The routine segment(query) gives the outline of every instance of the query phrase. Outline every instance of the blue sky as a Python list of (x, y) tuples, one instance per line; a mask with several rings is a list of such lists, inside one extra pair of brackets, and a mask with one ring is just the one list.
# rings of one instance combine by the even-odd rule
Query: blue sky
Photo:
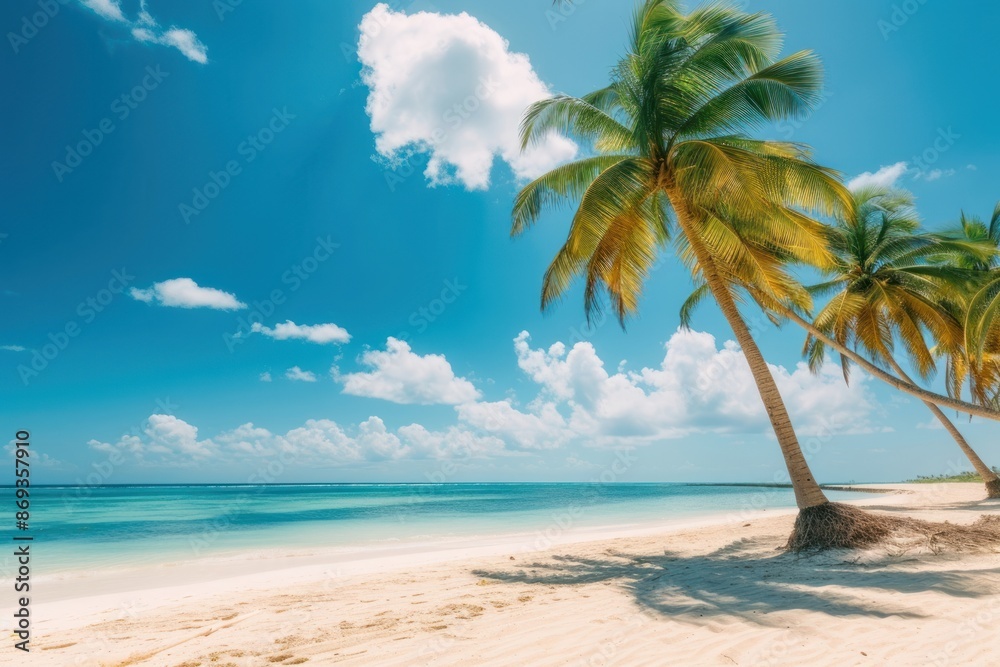
[[(528, 236), (512, 241), (508, 235), (511, 200), (523, 179), (573, 154), (574, 145), (558, 137), (525, 157), (510, 148), (519, 108), (552, 91), (580, 94), (599, 87), (624, 46), (630, 4), (589, 0), (559, 14), (544, 0), (499, 3), (399, 2), (376, 8), (372, 2), (257, 3), (186, 1), (3, 2), (2, 219), (0, 223), (0, 420), (6, 430), (29, 429), (41, 458), (36, 482), (245, 481), (267, 469), (274, 481), (589, 480), (609, 470), (621, 449), (631, 462), (618, 481), (771, 480), (783, 469), (777, 450), (722, 319), (711, 305), (699, 310), (692, 334), (674, 336), (690, 279), (669, 255), (650, 280), (640, 316), (624, 332), (611, 320), (587, 329), (578, 289), (544, 316), (537, 308), (541, 274), (566, 233), (567, 212), (551, 212)], [(812, 144), (818, 160), (852, 178), (865, 173), (913, 189), (928, 227), (955, 221), (960, 210), (986, 215), (997, 199), (996, 62), (991, 45), (999, 10), (976, 2), (748, 1), (747, 8), (772, 12), (787, 35), (787, 50), (814, 48), (827, 66), (827, 95), (815, 113), (768, 129), (765, 135)], [(817, 474), (823, 480), (888, 480), (967, 467), (943, 431), (932, 428), (926, 408), (868, 381), (846, 388), (833, 371), (815, 378), (798, 368), (802, 334), (759, 322), (754, 331), (779, 376)], [(995, 424), (960, 424), (988, 462), (1000, 463)]]

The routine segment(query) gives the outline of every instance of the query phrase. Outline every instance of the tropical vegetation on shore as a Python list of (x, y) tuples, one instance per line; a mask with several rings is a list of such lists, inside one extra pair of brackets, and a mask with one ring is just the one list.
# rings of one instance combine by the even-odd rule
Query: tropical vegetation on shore
[[(795, 549), (862, 546), (880, 540), (893, 528), (875, 515), (828, 501), (810, 469), (773, 376), (739, 308), (756, 303), (776, 322), (789, 319), (807, 329), (815, 358), (828, 346), (879, 378), (923, 400), (999, 420), (1000, 414), (977, 395), (968, 403), (958, 395), (942, 396), (918, 387), (891, 361), (894, 336), (902, 331), (912, 344), (929, 329), (953, 370), (982, 380), (982, 350), (1000, 349), (979, 330), (970, 339), (959, 300), (947, 301), (931, 288), (921, 292), (918, 322), (885, 312), (881, 316), (897, 328), (860, 347), (872, 360), (855, 351), (860, 327), (842, 336), (839, 328), (812, 322), (813, 295), (793, 273), (799, 265), (837, 274), (844, 262), (836, 230), (822, 220), (857, 221), (862, 202), (844, 186), (838, 173), (813, 161), (807, 146), (753, 137), (754, 131), (806, 111), (821, 98), (822, 72), (818, 58), (808, 50), (780, 57), (782, 37), (771, 16), (713, 2), (685, 12), (677, 0), (645, 0), (635, 14), (627, 52), (614, 69), (608, 86), (580, 97), (560, 95), (535, 103), (525, 114), (521, 130), (524, 149), (555, 132), (566, 133), (590, 149), (588, 156), (557, 168), (526, 185), (514, 199), (512, 235), (524, 233), (547, 208), (571, 201), (575, 206), (567, 239), (543, 277), (542, 308), (553, 305), (575, 279), (582, 279), (588, 317), (607, 299), (621, 323), (637, 312), (644, 284), (659, 254), (671, 247), (691, 273), (697, 289), (682, 313), (686, 322), (694, 303), (711, 296), (722, 311), (746, 357), (782, 453), (800, 510), (788, 547)], [(997, 279), (997, 298), (969, 297), (967, 302), (979, 304), (976, 322), (991, 332), (1000, 310), (1000, 283)], [(911, 353), (923, 375), (934, 364), (930, 350), (924, 342)], [(940, 275), (954, 275), (955, 290), (969, 269), (934, 265)], [(939, 249), (979, 245), (941, 239), (932, 243)], [(891, 249), (902, 262), (907, 251)]]

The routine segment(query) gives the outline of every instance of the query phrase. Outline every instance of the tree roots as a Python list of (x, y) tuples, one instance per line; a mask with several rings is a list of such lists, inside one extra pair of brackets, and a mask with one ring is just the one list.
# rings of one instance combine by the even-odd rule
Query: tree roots
[(1000, 479), (996, 479), (992, 481), (986, 482), (987, 498), (1000, 498)]
[(989, 551), (1000, 550), (1000, 516), (983, 515), (976, 523), (969, 526), (921, 521), (916, 519), (867, 512), (852, 506), (839, 503), (826, 503), (800, 510), (786, 548), (792, 552), (815, 551), (833, 548), (859, 549), (886, 543), (897, 537), (910, 540), (917, 539), (935, 552), (946, 551)]

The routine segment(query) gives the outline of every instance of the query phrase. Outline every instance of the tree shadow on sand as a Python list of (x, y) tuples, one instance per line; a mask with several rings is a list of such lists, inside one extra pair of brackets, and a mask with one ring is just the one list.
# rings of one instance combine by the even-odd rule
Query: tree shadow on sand
[[(956, 511), (974, 514), (981, 514), (985, 512), (1000, 510), (1000, 499), (993, 499), (985, 498), (980, 500), (972, 501), (936, 502), (930, 502), (924, 505), (910, 504), (907, 508), (908, 512), (916, 513), (924, 511), (929, 512)], [(891, 512), (900, 510), (898, 506), (873, 504), (864, 506), (865, 510), (887, 511)]]
[(910, 571), (899, 569), (899, 559), (889, 565), (861, 565), (849, 559), (857, 557), (850, 552), (828, 553), (803, 558), (787, 553), (775, 554), (763, 540), (742, 539), (704, 556), (683, 556), (666, 550), (662, 556), (640, 555), (608, 550), (601, 558), (557, 555), (543, 561), (522, 564), (518, 570), (500, 571), (475, 570), (473, 575), (502, 582), (551, 585), (616, 584), (632, 594), (638, 604), (646, 610), (674, 618), (709, 620), (719, 616), (737, 616), (765, 626), (786, 626), (781, 618), (767, 618), (771, 612), (805, 610), (840, 616), (926, 618), (916, 605), (907, 606), (901, 597), (898, 604), (875, 603), (865, 591), (885, 591), (903, 594), (931, 591), (960, 598), (984, 598), (1000, 593), (1000, 587), (982, 587), (982, 574), (987, 573), (1000, 582), (1000, 567), (987, 570), (962, 570)]

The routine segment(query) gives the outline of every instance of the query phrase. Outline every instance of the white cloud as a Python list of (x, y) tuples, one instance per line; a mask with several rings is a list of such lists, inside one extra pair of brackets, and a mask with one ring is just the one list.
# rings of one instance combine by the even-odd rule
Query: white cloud
[(134, 39), (140, 42), (159, 44), (176, 48), (189, 60), (203, 64), (208, 63), (207, 48), (192, 30), (172, 26), (164, 31), (148, 11), (145, 0), (141, 0), (139, 13), (134, 21), (125, 17), (118, 0), (80, 0), (82, 5), (92, 10), (99, 16), (107, 20), (126, 26)]
[(272, 377), (270, 372), (264, 372), (259, 375), (260, 382), (272, 382)]
[(124, 435), (114, 444), (91, 440), (87, 444), (97, 451), (108, 454), (117, 453), (130, 455), (137, 461), (143, 464), (169, 463), (184, 465), (193, 465), (216, 456), (218, 452), (218, 446), (210, 440), (198, 440), (198, 429), (173, 415), (153, 414), (149, 418), (143, 430)]
[(350, 334), (343, 328), (331, 323), (312, 325), (298, 325), (289, 320), (284, 323), (277, 324), (274, 328), (269, 328), (259, 323), (253, 323), (251, 330), (277, 340), (300, 339), (320, 344), (336, 343), (340, 344), (349, 342), (351, 338)]
[[(637, 372), (609, 372), (590, 343), (578, 343), (570, 350), (560, 343), (543, 350), (531, 348), (526, 331), (513, 340), (520, 368), (542, 389), (542, 395), (528, 406), (527, 411), (517, 410), (510, 402), (462, 404), (456, 408), (460, 421), (475, 429), (503, 438), (509, 445), (524, 449), (557, 447), (574, 440), (594, 445), (636, 445), (704, 433), (770, 433), (769, 422), (744, 356), (735, 343), (728, 342), (719, 350), (713, 335), (680, 330), (666, 343), (664, 360), (658, 368), (644, 368)], [(844, 383), (839, 368), (830, 363), (818, 374), (812, 374), (804, 363), (791, 370), (776, 366), (771, 368), (800, 436), (871, 432), (876, 429), (870, 420), (878, 406), (867, 387), (867, 378), (858, 373), (850, 387)]]
[(957, 173), (955, 169), (949, 169), (945, 170), (939, 169), (935, 169), (925, 172), (918, 172), (916, 177), (928, 182), (936, 181), (945, 178), (953, 176)]
[(80, 0), (81, 4), (89, 8), (102, 17), (106, 19), (115, 21), (126, 22), (126, 19), (117, 0)]
[(519, 123), (527, 106), (552, 94), (534, 71), (527, 55), (509, 52), (509, 43), (491, 28), (466, 13), (449, 16), (425, 11), (407, 15), (380, 3), (361, 19), (358, 56), (364, 66), (362, 77), (370, 92), (366, 106), (379, 153), (394, 162), (413, 152), (430, 153), (424, 173), (432, 185), (459, 182), (469, 189), (486, 189), (495, 156), (507, 162), (519, 178), (533, 178), (576, 156), (577, 146), (564, 136), (552, 135), (522, 154), (518, 138)]
[(527, 413), (517, 410), (510, 401), (476, 402), (455, 406), (460, 421), (469, 426), (491, 435), (499, 437), (517, 448), (531, 450), (548, 449), (560, 447), (573, 439), (575, 434), (569, 429), (565, 419), (559, 412), (555, 403), (547, 402), (535, 407), (533, 412)]
[(371, 372), (363, 372), (340, 375), (334, 368), (334, 377), (344, 385), (343, 393), (352, 395), (378, 398), (402, 404), (458, 404), (470, 402), (479, 398), (479, 392), (468, 379), (456, 377), (451, 366), (444, 356), (431, 354), (423, 356), (413, 353), (407, 343), (390, 337), (387, 342), (385, 351), (371, 350), (364, 353), (360, 359), (361, 363), (372, 368)]
[(500, 454), (504, 451), (504, 443), (501, 439), (491, 436), (481, 436), (457, 427), (451, 427), (444, 431), (430, 431), (418, 423), (399, 428), (399, 434), (408, 444), (413, 453), (424, 458), (453, 461), (452, 462)]
[(203, 307), (221, 310), (237, 310), (247, 308), (246, 304), (242, 303), (232, 294), (213, 288), (201, 287), (193, 280), (189, 278), (178, 278), (156, 283), (149, 289), (131, 288), (130, 295), (137, 300), (149, 303), (155, 301), (161, 305), (171, 307), (192, 308)]
[(894, 187), (900, 178), (909, 170), (908, 164), (905, 160), (891, 165), (882, 167), (876, 172), (866, 172), (859, 175), (849, 181), (848, 188), (853, 191), (869, 186), (890, 187)]
[(314, 373), (310, 371), (303, 371), (299, 366), (294, 366), (286, 371), (285, 376), (286, 378), (294, 381), (314, 382), (318, 381)]
[(280, 435), (249, 422), (206, 440), (198, 440), (198, 428), (176, 417), (153, 414), (149, 419), (145, 429), (124, 435), (114, 443), (91, 440), (87, 443), (92, 449), (105, 455), (116, 454), (133, 463), (144, 466), (189, 467), (215, 461), (222, 463), (255, 462), (262, 458), (280, 461), (283, 467), (335, 467), (396, 460), (449, 460), (452, 465), (503, 453), (504, 443), (499, 438), (479, 435), (454, 426), (442, 431), (431, 431), (418, 424), (410, 424), (391, 432), (379, 417), (373, 416), (353, 427), (346, 428), (330, 419), (312, 419)]
[[(327, 419), (313, 419), (281, 435), (249, 423), (201, 440), (197, 428), (175, 417), (153, 414), (144, 428), (110, 443), (93, 440), (88, 444), (97, 451), (120, 453), (143, 465), (191, 466), (209, 461), (236, 463), (277, 456), (284, 464), (311, 467), (358, 466), (390, 461), (431, 459), (458, 462), (578, 446), (631, 448), (686, 437), (771, 433), (771, 428), (745, 358), (735, 343), (718, 344), (711, 334), (679, 330), (666, 342), (661, 363), (632, 372), (619, 368), (611, 373), (590, 343), (533, 348), (527, 331), (513, 339), (516, 361), (538, 392), (528, 404), (521, 406), (511, 398), (487, 402), (467, 379), (457, 377), (443, 355), (416, 355), (405, 342), (390, 338), (384, 351), (367, 351), (361, 359), (372, 371), (335, 377), (344, 384), (344, 392), (402, 403), (454, 405), (455, 420), (434, 431), (416, 422), (391, 430), (378, 415), (348, 427)], [(839, 366), (828, 364), (816, 375), (802, 362), (791, 369), (770, 366), (800, 437), (827, 437), (842, 434), (881, 433), (881, 408), (871, 392), (869, 377), (857, 372), (849, 386), (844, 383)], [(295, 366), (287, 372), (291, 379), (315, 381), (314, 375)]]
[(15, 352), (21, 352), (26, 350), (26, 348), (22, 346), (18, 345), (0, 345), (0, 350), (3, 350)]
[(159, 39), (159, 43), (174, 46), (184, 55), (190, 60), (203, 64), (207, 63), (207, 47), (201, 43), (193, 31), (186, 29), (171, 28), (164, 33)]
[[(888, 166), (884, 166), (874, 173), (866, 172), (857, 176), (848, 182), (848, 187), (852, 192), (868, 186), (895, 187), (904, 175), (909, 174), (912, 179), (932, 182), (956, 175), (957, 171), (953, 169), (929, 169), (911, 168), (908, 162), (902, 161)], [(975, 166), (969, 165), (974, 170)]]

